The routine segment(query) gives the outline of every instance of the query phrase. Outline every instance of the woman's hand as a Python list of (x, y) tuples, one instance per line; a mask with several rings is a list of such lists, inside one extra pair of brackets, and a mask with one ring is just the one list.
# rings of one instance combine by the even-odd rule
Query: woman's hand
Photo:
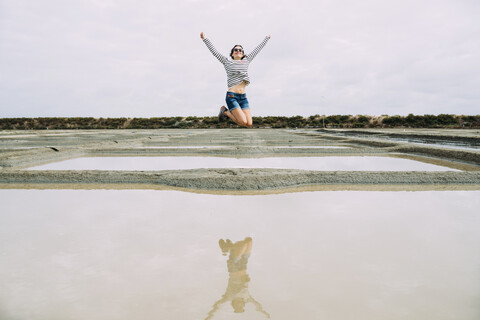
[(204, 34), (205, 33), (201, 32), (200, 36), (203, 41), (204, 38)]

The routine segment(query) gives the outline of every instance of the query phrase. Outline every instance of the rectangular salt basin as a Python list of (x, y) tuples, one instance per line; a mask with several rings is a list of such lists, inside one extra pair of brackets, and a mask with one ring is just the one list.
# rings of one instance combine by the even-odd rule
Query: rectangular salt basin
[[(90, 320), (170, 319), (235, 319), (299, 319), (344, 319), (475, 320), (479, 318), (480, 284), (480, 214), (480, 192), (315, 192), (258, 196), (230, 196), (197, 194), (173, 191), (0, 190), (0, 291), (1, 319), (57, 319)], [(240, 248), (249, 255), (233, 263), (228, 261)], [(228, 250), (228, 242), (222, 243), (226, 256), (218, 245), (221, 239), (230, 239), (238, 248)]]
[(322, 157), (281, 157), (247, 158), (205, 157), (179, 156), (173, 157), (84, 157), (51, 163), (30, 168), (30, 170), (151, 170), (177, 170), (207, 168), (273, 168), (330, 171), (460, 171), (455, 169), (407, 159), (389, 157), (367, 156), (358, 156), (338, 157), (334, 156)]

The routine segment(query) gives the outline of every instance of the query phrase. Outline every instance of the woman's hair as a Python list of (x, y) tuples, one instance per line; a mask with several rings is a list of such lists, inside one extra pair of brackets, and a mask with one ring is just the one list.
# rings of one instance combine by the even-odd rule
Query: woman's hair
[(231, 301), (231, 304), (234, 310), (234, 313), (241, 313), (245, 312), (245, 304), (246, 304), (244, 299), (240, 298), (236, 298)]
[(243, 50), (243, 47), (240, 45), (235, 45), (231, 50), (230, 56), (233, 60), (234, 59), (233, 57), (234, 49), (237, 47), (241, 47), (242, 49), (243, 54), (242, 59), (246, 58), (245, 57), (245, 54)]

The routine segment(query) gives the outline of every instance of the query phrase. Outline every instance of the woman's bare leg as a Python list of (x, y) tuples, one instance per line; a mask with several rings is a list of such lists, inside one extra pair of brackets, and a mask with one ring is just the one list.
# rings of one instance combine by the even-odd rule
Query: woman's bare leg
[(224, 111), (224, 114), (228, 117), (233, 121), (236, 123), (237, 123), (237, 120), (236, 119), (231, 112), (228, 109)]
[[(225, 111), (224, 114), (234, 121), (238, 125), (247, 127), (248, 125), (248, 120), (245, 114), (241, 108), (237, 108), (230, 111)], [(251, 120), (251, 115), (250, 118)]]
[(253, 123), (252, 121), (252, 117), (250, 109), (242, 109), (243, 112), (246, 118), (247, 122), (246, 127), (251, 127)]

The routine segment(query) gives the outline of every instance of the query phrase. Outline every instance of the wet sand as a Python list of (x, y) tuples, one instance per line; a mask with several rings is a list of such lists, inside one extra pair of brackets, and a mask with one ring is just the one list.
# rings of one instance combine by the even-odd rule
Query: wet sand
[[(324, 187), (369, 188), (373, 185), (396, 186), (407, 190), (421, 186), (431, 190), (441, 186), (456, 188), (464, 186), (465, 190), (480, 189), (480, 151), (451, 149), (433, 145), (394, 141), (378, 137), (378, 128), (373, 135), (371, 130), (343, 130), (343, 135), (339, 135), (339, 130), (304, 129), (300, 130), (270, 129), (256, 129), (174, 130), (74, 130), (44, 131), (0, 131), (0, 188), (38, 188), (43, 185), (75, 185), (89, 189), (109, 185), (124, 189), (125, 185), (151, 187), (172, 187), (201, 190), (219, 191), (277, 190), (287, 188)], [(414, 160), (460, 170), (459, 172), (395, 171), (323, 171), (253, 168), (223, 168), (180, 170), (131, 171), (93, 170), (28, 170), (29, 167), (70, 159), (93, 156), (212, 156), (229, 158), (291, 157), (302, 156), (378, 156), (397, 157)], [(479, 130), (390, 130), (380, 131), (383, 136), (399, 134), (403, 136), (448, 137), (449, 143), (480, 142)]]

